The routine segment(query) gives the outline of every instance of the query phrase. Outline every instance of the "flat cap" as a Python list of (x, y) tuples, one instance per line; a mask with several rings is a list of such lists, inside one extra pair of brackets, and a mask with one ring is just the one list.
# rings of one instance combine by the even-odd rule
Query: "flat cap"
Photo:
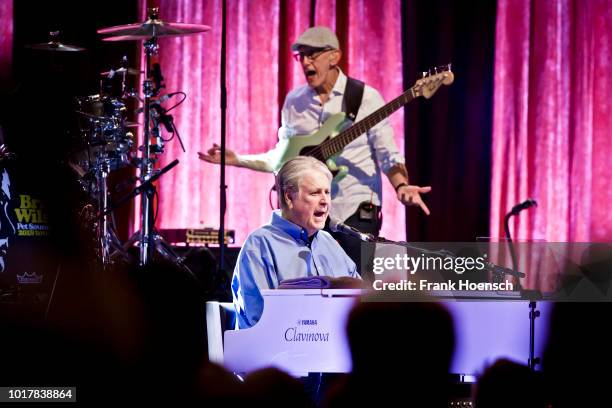
[(315, 26), (317, 27), (312, 27), (303, 32), (297, 39), (291, 47), (294, 52), (301, 46), (316, 48), (322, 48), (339, 49), (339, 42), (337, 37), (333, 31), (327, 27), (321, 26)]

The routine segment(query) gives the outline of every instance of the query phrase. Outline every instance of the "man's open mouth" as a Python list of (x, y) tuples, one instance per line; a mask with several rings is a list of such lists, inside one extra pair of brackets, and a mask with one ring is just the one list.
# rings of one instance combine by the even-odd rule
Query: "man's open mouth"
[(306, 72), (305, 70), (305, 74), (308, 78), (309, 77), (316, 75), (316, 71), (314, 70), (307, 70)]
[(325, 215), (326, 213), (326, 211), (315, 211), (314, 214), (315, 217), (321, 217)]

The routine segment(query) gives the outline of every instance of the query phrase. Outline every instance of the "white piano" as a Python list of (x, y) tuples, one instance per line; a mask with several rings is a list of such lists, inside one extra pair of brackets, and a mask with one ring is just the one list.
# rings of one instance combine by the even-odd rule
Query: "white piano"
[[(296, 376), (303, 376), (311, 372), (350, 372), (352, 365), (345, 331), (348, 315), (355, 302), (359, 302), (360, 289), (278, 289), (262, 291), (265, 307), (260, 321), (249, 329), (225, 331), (222, 350), (219, 342), (218, 353), (210, 360), (222, 364), (229, 370), (238, 373), (246, 373), (266, 367), (274, 366)], [(486, 364), (502, 357), (526, 364), (529, 353), (529, 310), (527, 301), (491, 294), (491, 300), (471, 300), (472, 295), (468, 292), (438, 293), (453, 317), (456, 335), (456, 347), (451, 368), (451, 373), (471, 375), (481, 372)], [(538, 307), (542, 314), (536, 321), (535, 352), (541, 357), (545, 344), (551, 304), (539, 302)], [(455, 301), (461, 297), (464, 301)]]
[(265, 367), (274, 366), (296, 376), (303, 376), (310, 372), (351, 372), (351, 360), (345, 330), (348, 314), (362, 292), (356, 289), (278, 289), (280, 290), (263, 290), (264, 308), (260, 322), (248, 329), (226, 331), (224, 337), (223, 365), (233, 372), (246, 373)]

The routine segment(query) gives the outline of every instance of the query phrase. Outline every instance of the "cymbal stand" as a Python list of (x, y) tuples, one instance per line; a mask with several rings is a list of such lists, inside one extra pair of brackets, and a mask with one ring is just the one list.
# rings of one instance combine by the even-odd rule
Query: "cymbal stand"
[[(161, 140), (159, 133), (159, 124), (157, 119), (151, 112), (151, 98), (157, 95), (159, 89), (154, 89), (153, 82), (150, 78), (151, 68), (151, 57), (157, 53), (158, 49), (157, 38), (153, 37), (143, 42), (143, 46), (145, 53), (145, 60), (143, 88), (143, 99), (144, 129), (143, 134), (144, 144), (141, 148), (142, 154), (140, 161), (140, 186), (145, 187), (136, 193), (141, 193), (140, 232), (136, 232), (124, 246), (132, 245), (137, 239), (139, 243), (139, 265), (144, 266), (149, 264), (152, 260), (153, 250), (157, 250), (159, 254), (176, 265), (193, 278), (194, 282), (200, 285), (199, 279), (184, 263), (182, 258), (175, 253), (171, 247), (157, 232), (154, 227), (153, 201), (156, 193), (156, 189), (152, 182), (170, 168), (177, 164), (177, 160), (162, 170), (153, 170), (156, 159), (150, 156), (163, 152), (163, 144), (151, 146), (151, 137)], [(153, 13), (157, 13), (157, 9), (152, 9)], [(158, 18), (155, 14), (150, 18)]]
[(99, 255), (102, 265), (109, 265), (110, 259), (109, 226), (109, 215), (106, 214), (106, 210), (108, 205), (108, 193), (107, 178), (110, 172), (110, 167), (107, 161), (103, 161), (96, 166), (95, 174), (97, 187), (98, 209), (97, 234)]
[[(153, 37), (142, 44), (145, 52), (145, 63), (143, 87), (144, 105), (143, 109), (144, 115), (144, 143), (142, 157), (140, 164), (140, 181), (143, 183), (150, 179), (153, 173), (154, 159), (151, 158), (150, 129), (150, 100), (153, 95), (153, 84), (150, 78), (150, 74), (151, 56), (157, 54), (158, 48), (157, 39)], [(150, 261), (152, 254), (153, 242), (151, 234), (153, 219), (153, 201), (155, 192), (153, 187), (145, 190), (141, 196), (140, 238), (139, 243), (140, 252), (139, 261), (139, 265), (147, 265)]]
[[(103, 158), (98, 160), (94, 168), (97, 196), (96, 243), (96, 251), (103, 269), (112, 265), (112, 258), (119, 254), (127, 258), (127, 252), (123, 249), (122, 245), (115, 232), (113, 218), (111, 211), (109, 211), (109, 195), (107, 179), (111, 171), (109, 162), (107, 158)], [(112, 253), (110, 249), (115, 249)]]

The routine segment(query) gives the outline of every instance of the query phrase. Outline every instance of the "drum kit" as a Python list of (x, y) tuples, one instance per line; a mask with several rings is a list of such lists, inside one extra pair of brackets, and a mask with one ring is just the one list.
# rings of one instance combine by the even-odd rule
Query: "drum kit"
[[(162, 169), (154, 168), (159, 155), (163, 153), (165, 139), (161, 136), (162, 128), (174, 133), (175, 128), (171, 117), (160, 103), (175, 95), (186, 95), (181, 92), (162, 95), (161, 73), (158, 64), (151, 65), (152, 58), (159, 50), (158, 39), (204, 33), (211, 28), (205, 25), (166, 22), (159, 19), (158, 8), (150, 8), (146, 22), (99, 29), (97, 33), (105, 37), (102, 41), (143, 41), (145, 63), (142, 71), (128, 67), (127, 58), (123, 59), (120, 67), (101, 73), (100, 94), (75, 97), (75, 111), (78, 133), (73, 151), (70, 155), (68, 163), (77, 174), (81, 185), (89, 194), (90, 200), (89, 207), (94, 209), (91, 222), (95, 233), (95, 250), (100, 264), (105, 268), (111, 266), (118, 256), (127, 256), (127, 249), (137, 243), (139, 248), (139, 265), (145, 265), (149, 263), (155, 250), (183, 268), (188, 269), (154, 229), (153, 200), (156, 194), (153, 182), (179, 162), (174, 162)], [(119, 240), (115, 231), (113, 212), (117, 206), (139, 194), (141, 195), (140, 230), (124, 243)], [(115, 203), (111, 203), (108, 178), (111, 173), (130, 166), (137, 167), (139, 184), (130, 194)], [(51, 32), (50, 42), (29, 45), (28, 48), (53, 52), (82, 52), (84, 48), (73, 45), (63, 44), (58, 41), (59, 32)], [(141, 124), (128, 121), (128, 101), (132, 97), (143, 104), (137, 111), (143, 113), (144, 120)], [(127, 89), (128, 78), (142, 76), (142, 97), (133, 89)], [(137, 147), (135, 132), (142, 128), (142, 146)]]

